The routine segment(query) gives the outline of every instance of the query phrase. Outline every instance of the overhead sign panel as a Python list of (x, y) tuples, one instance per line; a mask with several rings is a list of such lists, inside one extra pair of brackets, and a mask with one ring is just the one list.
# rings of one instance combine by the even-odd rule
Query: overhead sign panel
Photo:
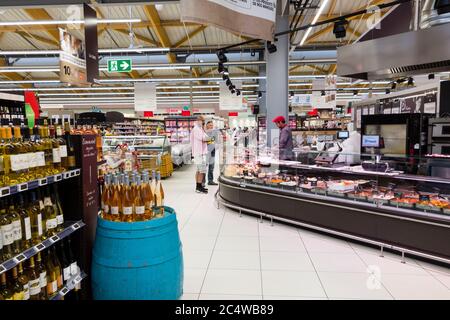
[(146, 111), (156, 111), (157, 107), (156, 92), (156, 83), (135, 83), (135, 111), (145, 112)]
[(249, 37), (273, 41), (275, 26), (277, 0), (180, 0), (181, 21), (186, 22), (190, 22), (213, 25), (219, 28), (238, 34), (244, 35)]
[(124, 73), (128, 73), (132, 71), (132, 60), (130, 59), (109, 59), (108, 62), (108, 73), (117, 73), (115, 72)]

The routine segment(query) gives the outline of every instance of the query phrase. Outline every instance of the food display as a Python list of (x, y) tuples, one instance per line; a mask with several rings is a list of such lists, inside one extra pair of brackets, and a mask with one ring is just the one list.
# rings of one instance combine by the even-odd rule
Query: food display
[(281, 189), (291, 190), (296, 192), (349, 199), (355, 201), (361, 201), (398, 208), (411, 209), (433, 213), (450, 214), (450, 191), (440, 193), (435, 190), (423, 191), (421, 184), (406, 184), (403, 180), (394, 183), (374, 177), (373, 179), (362, 179), (356, 175), (333, 174), (309, 170), (298, 169), (294, 172), (283, 173), (276, 167), (267, 167), (257, 163), (245, 163), (226, 165), (224, 169), (224, 176), (228, 178), (246, 183)]

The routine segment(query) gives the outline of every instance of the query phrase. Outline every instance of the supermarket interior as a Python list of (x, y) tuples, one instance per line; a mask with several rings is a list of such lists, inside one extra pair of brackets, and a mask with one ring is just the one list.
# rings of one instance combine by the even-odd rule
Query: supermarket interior
[[(450, 46), (450, 1), (446, 0), (132, 0), (0, 0), (0, 312), (7, 300), (108, 301), (115, 300), (224, 301), (245, 300), (450, 300)], [(272, 315), (274, 305), (253, 304), (253, 315)]]

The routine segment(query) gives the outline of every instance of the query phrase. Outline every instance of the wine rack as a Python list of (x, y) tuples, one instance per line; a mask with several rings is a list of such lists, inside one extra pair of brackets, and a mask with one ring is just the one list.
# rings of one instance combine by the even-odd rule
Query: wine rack
[(39, 252), (43, 250), (47, 249), (59, 241), (67, 237), (76, 231), (80, 229), (86, 225), (82, 220), (70, 223), (67, 223), (67, 227), (56, 235), (47, 239), (36, 245), (32, 247), (27, 249), (21, 253), (14, 257), (0, 264), (0, 274), (12, 269), (20, 263), (29, 259), (34, 256)]
[(31, 181), (16, 185), (0, 188), (0, 198), (15, 194), (21, 192), (34, 189), (64, 180), (70, 179), (81, 175), (81, 169), (74, 169), (76, 170), (71, 170), (60, 174), (48, 176), (44, 178)]

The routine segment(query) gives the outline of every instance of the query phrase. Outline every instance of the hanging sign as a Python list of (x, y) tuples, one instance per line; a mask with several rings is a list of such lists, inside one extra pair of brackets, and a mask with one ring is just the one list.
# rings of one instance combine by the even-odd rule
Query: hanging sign
[(156, 92), (156, 83), (135, 83), (135, 111), (141, 111), (139, 112), (148, 111), (156, 111), (157, 107)]
[[(247, 105), (243, 103), (243, 98), (241, 95), (237, 97), (236, 93), (232, 94), (225, 82), (221, 82), (220, 85), (220, 95), (219, 100), (220, 106), (220, 110), (245, 110), (247, 109)], [(239, 89), (242, 87), (242, 81), (234, 81), (233, 84), (237, 87), (235, 88)]]
[(213, 25), (219, 28), (238, 34), (254, 38), (273, 41), (275, 26), (277, 0), (180, 0), (180, 6), (181, 18), (182, 22), (190, 22)]
[(108, 73), (128, 73), (132, 71), (132, 60), (130, 59), (109, 59), (107, 63), (108, 65)]
[(60, 81), (72, 85), (79, 86), (87, 84), (87, 76), (85, 54), (86, 54), (83, 41), (77, 38), (64, 29), (60, 29), (60, 43), (61, 47), (60, 60)]

